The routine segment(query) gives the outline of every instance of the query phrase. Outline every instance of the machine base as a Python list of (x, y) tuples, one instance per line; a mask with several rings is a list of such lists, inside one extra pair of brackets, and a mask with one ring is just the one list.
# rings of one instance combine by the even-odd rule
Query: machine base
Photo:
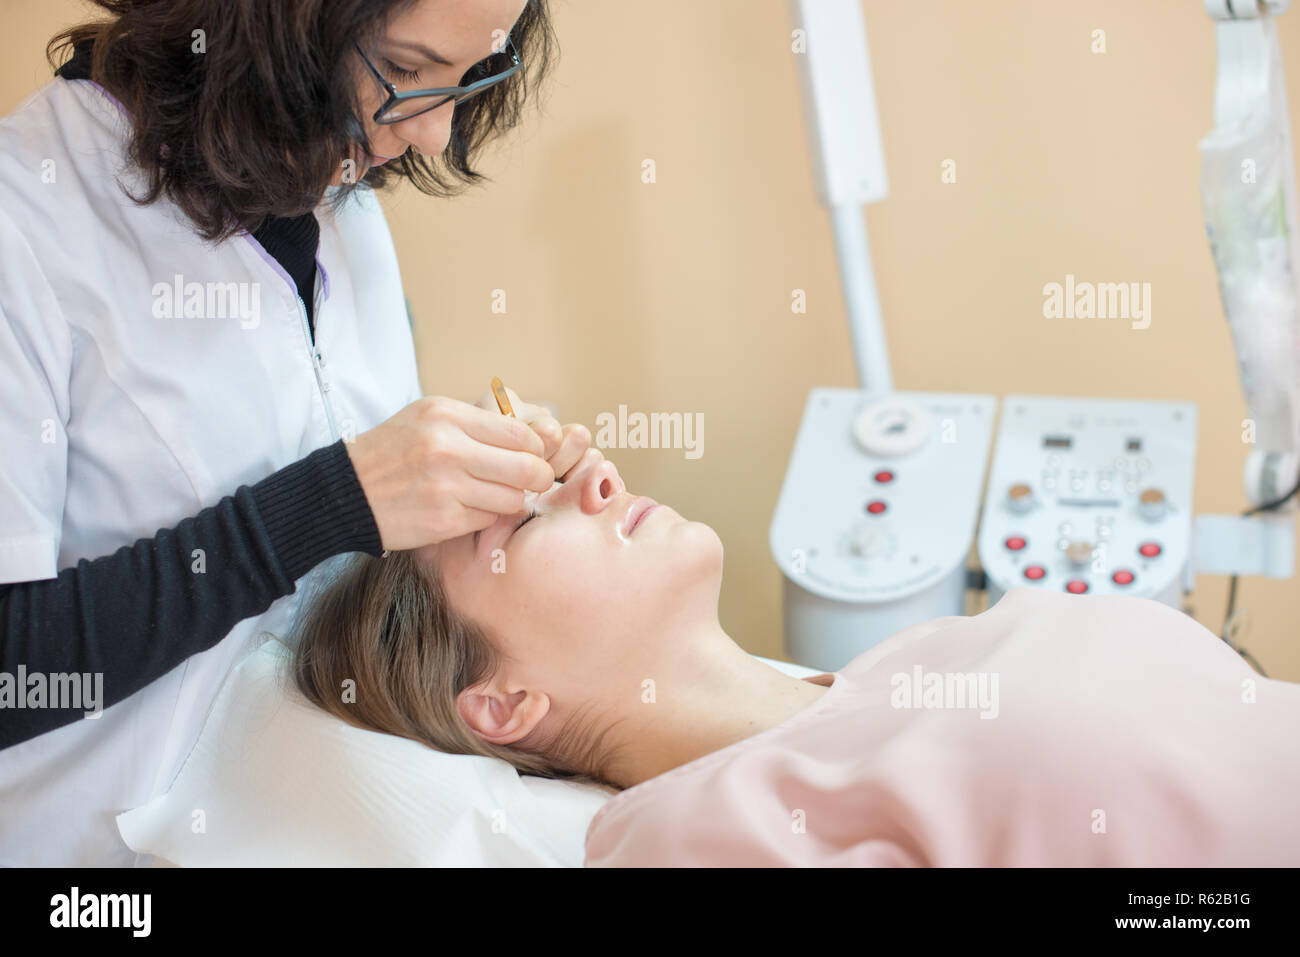
[(886, 602), (854, 603), (829, 600), (810, 593), (784, 576), (783, 613), (787, 655), (795, 662), (827, 672), (836, 671), (879, 642), (910, 626), (939, 617), (965, 614), (966, 568), (960, 563), (952, 572), (927, 589), (901, 599)]

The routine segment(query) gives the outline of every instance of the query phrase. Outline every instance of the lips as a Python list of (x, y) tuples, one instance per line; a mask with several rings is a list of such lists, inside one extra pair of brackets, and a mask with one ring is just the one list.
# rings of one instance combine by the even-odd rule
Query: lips
[(624, 521), (624, 536), (630, 536), (644, 519), (659, 504), (652, 499), (647, 497), (640, 497), (631, 506)]

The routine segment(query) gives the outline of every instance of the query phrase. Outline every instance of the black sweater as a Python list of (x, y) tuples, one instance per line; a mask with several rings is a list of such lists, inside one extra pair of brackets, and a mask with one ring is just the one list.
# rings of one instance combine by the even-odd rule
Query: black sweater
[[(325, 559), (351, 550), (381, 555), (379, 530), (342, 441), (320, 449), (251, 486), (242, 486), (213, 506), (104, 557), (81, 561), (47, 581), (0, 585), (0, 672), (17, 678), (20, 664), (27, 673), (104, 673), (102, 708), (106, 708), (135, 693), (191, 656), (217, 645), (239, 621), (262, 613), (276, 600), (295, 591), (295, 581)], [(307, 310), (314, 339), (313, 292), (319, 227), (313, 214), (291, 218), (271, 218), (253, 234), (294, 279)], [(12, 709), (0, 706), (0, 750), (82, 718), (84, 710), (43, 708)], [(87, 52), (81, 49), (57, 74), (69, 80), (88, 78)], [(196, 547), (206, 552), (206, 574), (192, 574), (190, 556)]]

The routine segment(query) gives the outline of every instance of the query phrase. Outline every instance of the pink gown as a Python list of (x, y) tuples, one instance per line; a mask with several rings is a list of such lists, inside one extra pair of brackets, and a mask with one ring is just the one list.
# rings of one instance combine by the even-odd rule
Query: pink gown
[(1196, 620), (1152, 600), (1114, 596), (1080, 596), (1017, 586), (982, 615), (935, 618), (893, 635), (833, 674), (807, 679), (830, 686), (826, 693), (787, 721), (617, 794), (594, 816), (586, 836), (586, 866), (1299, 866), (1300, 855), (1300, 684), (1263, 678)]

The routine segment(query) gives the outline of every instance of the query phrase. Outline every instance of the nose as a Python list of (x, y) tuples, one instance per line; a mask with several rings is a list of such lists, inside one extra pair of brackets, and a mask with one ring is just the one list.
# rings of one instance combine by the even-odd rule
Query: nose
[(455, 104), (451, 100), (437, 108), (391, 125), (401, 141), (425, 156), (434, 156), (443, 153), (449, 144)]
[(589, 450), (593, 460), (589, 465), (583, 466), (581, 475), (575, 475), (571, 482), (577, 485), (578, 505), (585, 514), (594, 515), (602, 511), (614, 500), (626, 491), (626, 487), (614, 464), (608, 460)]

